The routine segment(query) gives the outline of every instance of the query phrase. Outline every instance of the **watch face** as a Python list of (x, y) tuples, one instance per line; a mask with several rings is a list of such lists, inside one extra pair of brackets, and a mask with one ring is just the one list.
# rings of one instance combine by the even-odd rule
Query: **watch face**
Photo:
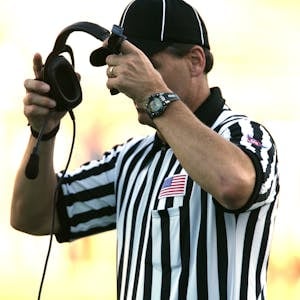
[(152, 119), (158, 117), (162, 115), (166, 109), (169, 103), (176, 100), (179, 100), (179, 98), (176, 94), (172, 93), (158, 93), (151, 96), (150, 95), (147, 105), (147, 111), (149, 115)]
[(158, 98), (153, 98), (151, 102), (150, 100), (149, 107), (149, 108), (152, 112), (156, 112), (162, 109), (163, 105), (162, 101)]

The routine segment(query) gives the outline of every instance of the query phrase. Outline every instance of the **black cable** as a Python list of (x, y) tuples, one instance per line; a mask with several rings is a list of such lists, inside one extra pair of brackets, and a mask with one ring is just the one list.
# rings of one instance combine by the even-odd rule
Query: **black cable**
[[(43, 134), (45, 129), (48, 122), (49, 117), (49, 113), (45, 118), (41, 128), (40, 130), (37, 134), (37, 136), (33, 135), (37, 138), (36, 143), (33, 149), (26, 166), (25, 170), (25, 174), (28, 179), (34, 179), (38, 176), (39, 170), (39, 149), (40, 143), (43, 139)], [(31, 126), (30, 129), (31, 127), (32, 136), (34, 131), (33, 130)]]
[(73, 128), (72, 142), (68, 158), (68, 160), (60, 178), (57, 183), (53, 199), (52, 208), (51, 226), (50, 233), (50, 238), (46, 257), (43, 270), (42, 277), (40, 283), (38, 295), (38, 300), (40, 300), (46, 273), (46, 272), (51, 251), (54, 232), (55, 219), (56, 207), (57, 197), (59, 189), (63, 181), (71, 160), (72, 155), (74, 147), (76, 132), (76, 127), (75, 116), (72, 110), (71, 111), (70, 109), (69, 114), (72, 120)]

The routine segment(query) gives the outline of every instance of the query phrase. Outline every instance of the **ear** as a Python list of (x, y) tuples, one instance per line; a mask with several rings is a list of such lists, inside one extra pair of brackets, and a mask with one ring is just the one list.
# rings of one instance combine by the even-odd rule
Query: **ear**
[(190, 68), (191, 76), (198, 76), (203, 74), (204, 72), (206, 62), (205, 55), (203, 48), (197, 45), (193, 46), (195, 47), (192, 47), (187, 55), (187, 59), (189, 60), (189, 64)]

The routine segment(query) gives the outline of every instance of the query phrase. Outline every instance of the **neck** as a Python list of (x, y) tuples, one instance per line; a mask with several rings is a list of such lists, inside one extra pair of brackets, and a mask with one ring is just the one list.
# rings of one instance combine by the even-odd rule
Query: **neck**
[(183, 100), (184, 102), (189, 108), (192, 112), (195, 112), (206, 100), (209, 97), (210, 93), (210, 88), (209, 88), (207, 80), (201, 80), (203, 81), (199, 83), (192, 88), (188, 98)]

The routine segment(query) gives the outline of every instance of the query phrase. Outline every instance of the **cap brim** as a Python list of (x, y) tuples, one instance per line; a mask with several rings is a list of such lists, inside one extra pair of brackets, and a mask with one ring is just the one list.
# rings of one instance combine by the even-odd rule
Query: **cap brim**
[(168, 47), (171, 43), (169, 42), (159, 42), (151, 40), (144, 40), (132, 38), (127, 38), (129, 41), (141, 50), (142, 50), (145, 55), (149, 57), (163, 50)]
[[(163, 50), (171, 44), (172, 43), (166, 42), (160, 42), (149, 40), (128, 39), (129, 41), (141, 50), (142, 50), (145, 55), (149, 57)], [(90, 56), (90, 63), (94, 66), (102, 66), (106, 64), (105, 60), (107, 56), (107, 55), (111, 54), (109, 50), (105, 47), (100, 47), (92, 52)]]

